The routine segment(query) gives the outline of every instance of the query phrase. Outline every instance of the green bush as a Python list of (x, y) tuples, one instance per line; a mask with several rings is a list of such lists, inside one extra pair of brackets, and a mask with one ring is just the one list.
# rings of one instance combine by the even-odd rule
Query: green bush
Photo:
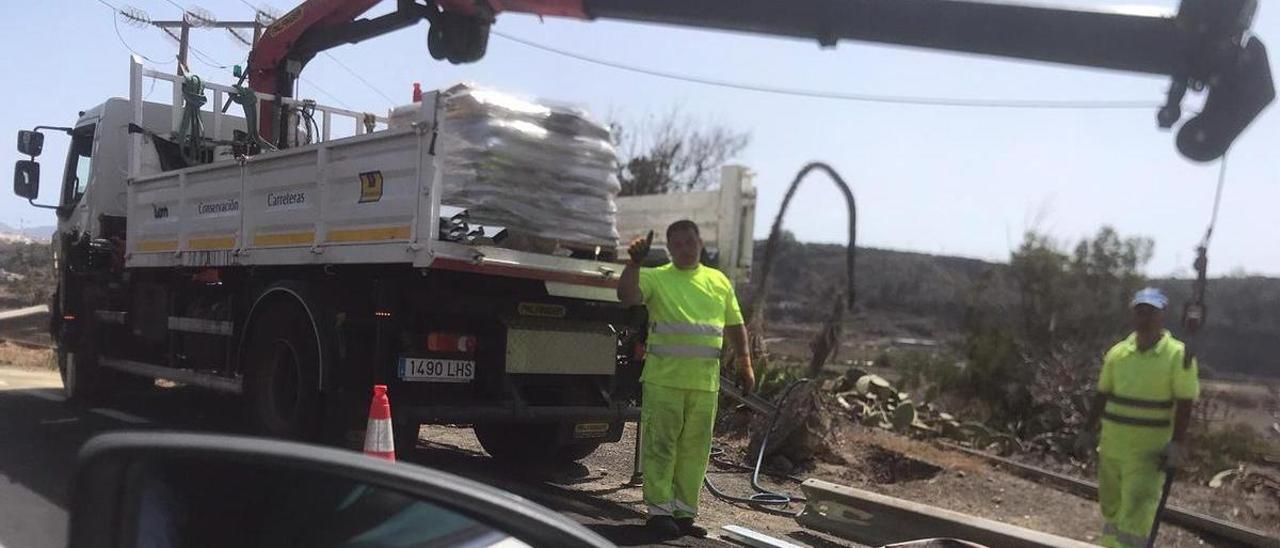
[(772, 402), (787, 386), (804, 377), (805, 367), (800, 364), (792, 364), (781, 362), (774, 362), (770, 368), (766, 370), (756, 378), (756, 394)]

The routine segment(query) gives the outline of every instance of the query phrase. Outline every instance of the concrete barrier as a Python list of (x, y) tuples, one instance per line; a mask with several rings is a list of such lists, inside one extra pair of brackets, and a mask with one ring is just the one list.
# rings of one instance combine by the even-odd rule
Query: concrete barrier
[(796, 519), (802, 526), (857, 542), (875, 546), (931, 537), (949, 537), (993, 547), (1008, 548), (1085, 548), (1093, 545), (1071, 539), (922, 504), (810, 478), (801, 485), (807, 501), (805, 508)]

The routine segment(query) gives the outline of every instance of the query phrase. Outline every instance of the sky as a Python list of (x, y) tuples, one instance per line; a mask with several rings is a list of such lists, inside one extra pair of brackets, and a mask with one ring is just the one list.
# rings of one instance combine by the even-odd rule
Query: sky
[[(1192, 163), (1176, 153), (1173, 133), (1156, 128), (1155, 109), (1107, 110), (978, 109), (854, 102), (740, 91), (659, 78), (587, 63), (494, 36), (481, 62), (457, 67), (429, 58), (424, 24), (320, 55), (304, 70), (301, 95), (374, 113), (409, 101), (413, 81), (435, 90), (464, 80), (521, 95), (583, 105), (599, 118), (633, 122), (677, 108), (699, 120), (752, 133), (751, 145), (734, 161), (754, 169), (759, 193), (756, 234), (764, 238), (788, 183), (798, 169), (811, 160), (828, 161), (850, 182), (858, 201), (858, 245), (1005, 261), (1029, 228), (1071, 244), (1109, 224), (1123, 235), (1149, 236), (1157, 243), (1148, 274), (1189, 276), (1195, 247), (1208, 222), (1220, 165)], [(493, 29), (535, 43), (627, 65), (733, 82), (845, 93), (999, 99), (1163, 101), (1168, 78), (997, 59), (847, 41), (830, 50), (810, 41), (626, 23), (572, 21), (505, 13)], [(14, 135), (18, 129), (75, 123), (76, 112), (128, 92), (129, 47), (155, 61), (152, 66), (172, 71), (176, 45), (157, 29), (128, 26), (98, 0), (50, 0), (6, 5), (0, 23), (0, 61), (10, 75), (0, 97), (0, 125)], [(1231, 149), (1221, 212), (1210, 252), (1210, 275), (1249, 273), (1280, 276), (1280, 221), (1280, 107), (1271, 105)], [(816, 176), (799, 190), (784, 225), (802, 241), (843, 242), (847, 217), (834, 187)], [(107, 0), (117, 7), (131, 6), (157, 19), (179, 19), (182, 7), (201, 7), (221, 20), (251, 19), (250, 4), (287, 12), (294, 0)], [(191, 68), (207, 80), (230, 82), (230, 70), (215, 67), (243, 62), (248, 51), (223, 31), (196, 30), (192, 43), (206, 55), (195, 58)], [(15, 226), (52, 225), (55, 218), (7, 192), (0, 194), (0, 222)], [(1280, 53), (1280, 16), (1274, 4), (1263, 3), (1253, 31), (1272, 47), (1273, 68)], [(46, 200), (55, 195), (47, 181), (59, 181), (65, 138), (49, 136), (43, 161)], [(1175, 11), (1176, 0), (1125, 2)], [(1097, 7), (1114, 4), (1095, 0), (1061, 0), (1059, 5)], [(0, 148), (4, 166), (20, 158), (12, 144)], [(370, 16), (392, 10), (395, 2), (385, 1)]]

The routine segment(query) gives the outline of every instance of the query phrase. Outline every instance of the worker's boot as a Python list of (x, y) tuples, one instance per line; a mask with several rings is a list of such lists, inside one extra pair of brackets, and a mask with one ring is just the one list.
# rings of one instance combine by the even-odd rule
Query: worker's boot
[(708, 531), (704, 528), (699, 526), (694, 523), (694, 518), (690, 517), (686, 517), (684, 518), (677, 518), (675, 521), (679, 528), (681, 535), (702, 538), (707, 537)]
[(682, 536), (682, 530), (673, 516), (651, 516), (646, 523), (646, 528), (652, 532), (657, 537), (664, 540), (677, 538)]

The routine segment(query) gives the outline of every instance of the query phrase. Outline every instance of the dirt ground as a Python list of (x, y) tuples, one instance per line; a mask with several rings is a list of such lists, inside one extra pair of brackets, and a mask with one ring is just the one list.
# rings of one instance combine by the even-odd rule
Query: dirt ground
[[(824, 480), (1093, 543), (1101, 526), (1095, 502), (1019, 478), (968, 455), (881, 430), (846, 424), (837, 429), (838, 451), (845, 464), (818, 463), (798, 476)], [(422, 428), (419, 451), (402, 455), (403, 459), (467, 474), (534, 499), (553, 502), (554, 507), (591, 527), (611, 529), (612, 536), (631, 540), (623, 545), (650, 544), (642, 526), (645, 512), (640, 487), (630, 485), (635, 429), (629, 425), (621, 442), (604, 446), (577, 466), (562, 470), (529, 472), (500, 469), (486, 456), (469, 428), (431, 426)], [(1172, 498), (1175, 504), (1280, 536), (1280, 499), (1263, 493), (1247, 493), (1227, 487), (1211, 489), (1202, 480), (1176, 483)], [(704, 490), (701, 523), (715, 533), (724, 525), (738, 524), (793, 543), (812, 546), (859, 546), (848, 541), (803, 530), (792, 518), (802, 508), (798, 503), (766, 511), (717, 499)], [(0, 365), (27, 368), (52, 368), (52, 352), (0, 342)], [(1242, 405), (1245, 411), (1270, 413), (1268, 387), (1242, 387), (1207, 381), (1206, 389), (1239, 391), (1255, 402)], [(1162, 526), (1159, 546), (1231, 545), (1198, 536), (1173, 525)], [(744, 496), (752, 492), (746, 474), (713, 467), (710, 476), (725, 492)], [(718, 439), (730, 460), (745, 462), (745, 437)], [(766, 488), (796, 494), (800, 487), (793, 481), (764, 479)], [(724, 546), (716, 542), (683, 540), (667, 543), (673, 546)], [(1086, 477), (1088, 473), (1059, 465), (1053, 469)]]
[(1232, 423), (1237, 422), (1246, 424), (1273, 441), (1280, 443), (1280, 379), (1258, 379), (1251, 382), (1219, 380), (1202, 380), (1202, 399), (1211, 403), (1210, 420), (1220, 423)]
[[(635, 437), (635, 425), (628, 425), (620, 442), (603, 446), (577, 466), (553, 471), (532, 470), (521, 472), (519, 478), (495, 478), (490, 470), (476, 469), (477, 478), (548, 504), (599, 532), (601, 528), (613, 529), (608, 536), (616, 540), (620, 529), (625, 529), (620, 545), (702, 546), (702, 542), (686, 539), (656, 543), (642, 530), (646, 511), (641, 487), (631, 484)], [(792, 543), (821, 547), (854, 547), (862, 545), (807, 530), (799, 526), (792, 517), (803, 508), (800, 504), (763, 511), (717, 499), (704, 489), (702, 495), (699, 522), (711, 532), (713, 538), (721, 536), (720, 528), (725, 525), (739, 525)], [(418, 453), (406, 458), (424, 465), (443, 465), (442, 459), (455, 459), (459, 454), (487, 460), (481, 447), (469, 428), (441, 426), (424, 426), (421, 431)], [(746, 474), (713, 470), (710, 477), (723, 491), (737, 495), (748, 495), (751, 491)], [(766, 481), (766, 486), (790, 493), (800, 493), (796, 483), (779, 484)], [(549, 490), (564, 491), (553, 501), (545, 501)], [(538, 493), (525, 493), (531, 484), (539, 487)], [(460, 468), (450, 461), (447, 467), (458, 473)]]
[[(815, 478), (1087, 542), (1097, 542), (1101, 524), (1096, 502), (1019, 478), (974, 457), (887, 432), (850, 425), (840, 432), (842, 464), (821, 463), (799, 475), (804, 478)], [(621, 443), (606, 445), (582, 462), (583, 467), (543, 480), (549, 485), (614, 507), (609, 519), (626, 521), (637, 528), (636, 545), (648, 544), (639, 528), (645, 511), (640, 487), (629, 485), (635, 429), (628, 428)], [(810, 546), (859, 546), (845, 540), (804, 530), (792, 518), (802, 507), (798, 504), (768, 512), (721, 500), (703, 490), (701, 523), (713, 531), (730, 524), (744, 526), (784, 540)], [(1280, 535), (1280, 508), (1274, 507), (1277, 501), (1249, 500), (1236, 493), (1189, 484), (1176, 485), (1173, 499), (1179, 505)], [(422, 428), (421, 448), (483, 456), (483, 451), (469, 429), (431, 426)], [(1183, 547), (1233, 545), (1220, 539), (1205, 539), (1178, 526), (1162, 525), (1158, 546)], [(746, 475), (713, 467), (710, 476), (722, 490), (743, 496), (751, 492)], [(745, 460), (745, 438), (719, 439), (731, 459)], [(762, 484), (775, 491), (799, 493), (797, 483), (765, 479)], [(593, 521), (574, 517), (592, 526)], [(687, 545), (678, 540), (670, 545)], [(422, 464), (432, 464), (429, 456)]]
[(46, 349), (39, 349), (18, 345), (5, 341), (0, 341), (0, 366), (16, 367), (26, 369), (56, 369), (56, 364), (53, 359), (53, 353)]

